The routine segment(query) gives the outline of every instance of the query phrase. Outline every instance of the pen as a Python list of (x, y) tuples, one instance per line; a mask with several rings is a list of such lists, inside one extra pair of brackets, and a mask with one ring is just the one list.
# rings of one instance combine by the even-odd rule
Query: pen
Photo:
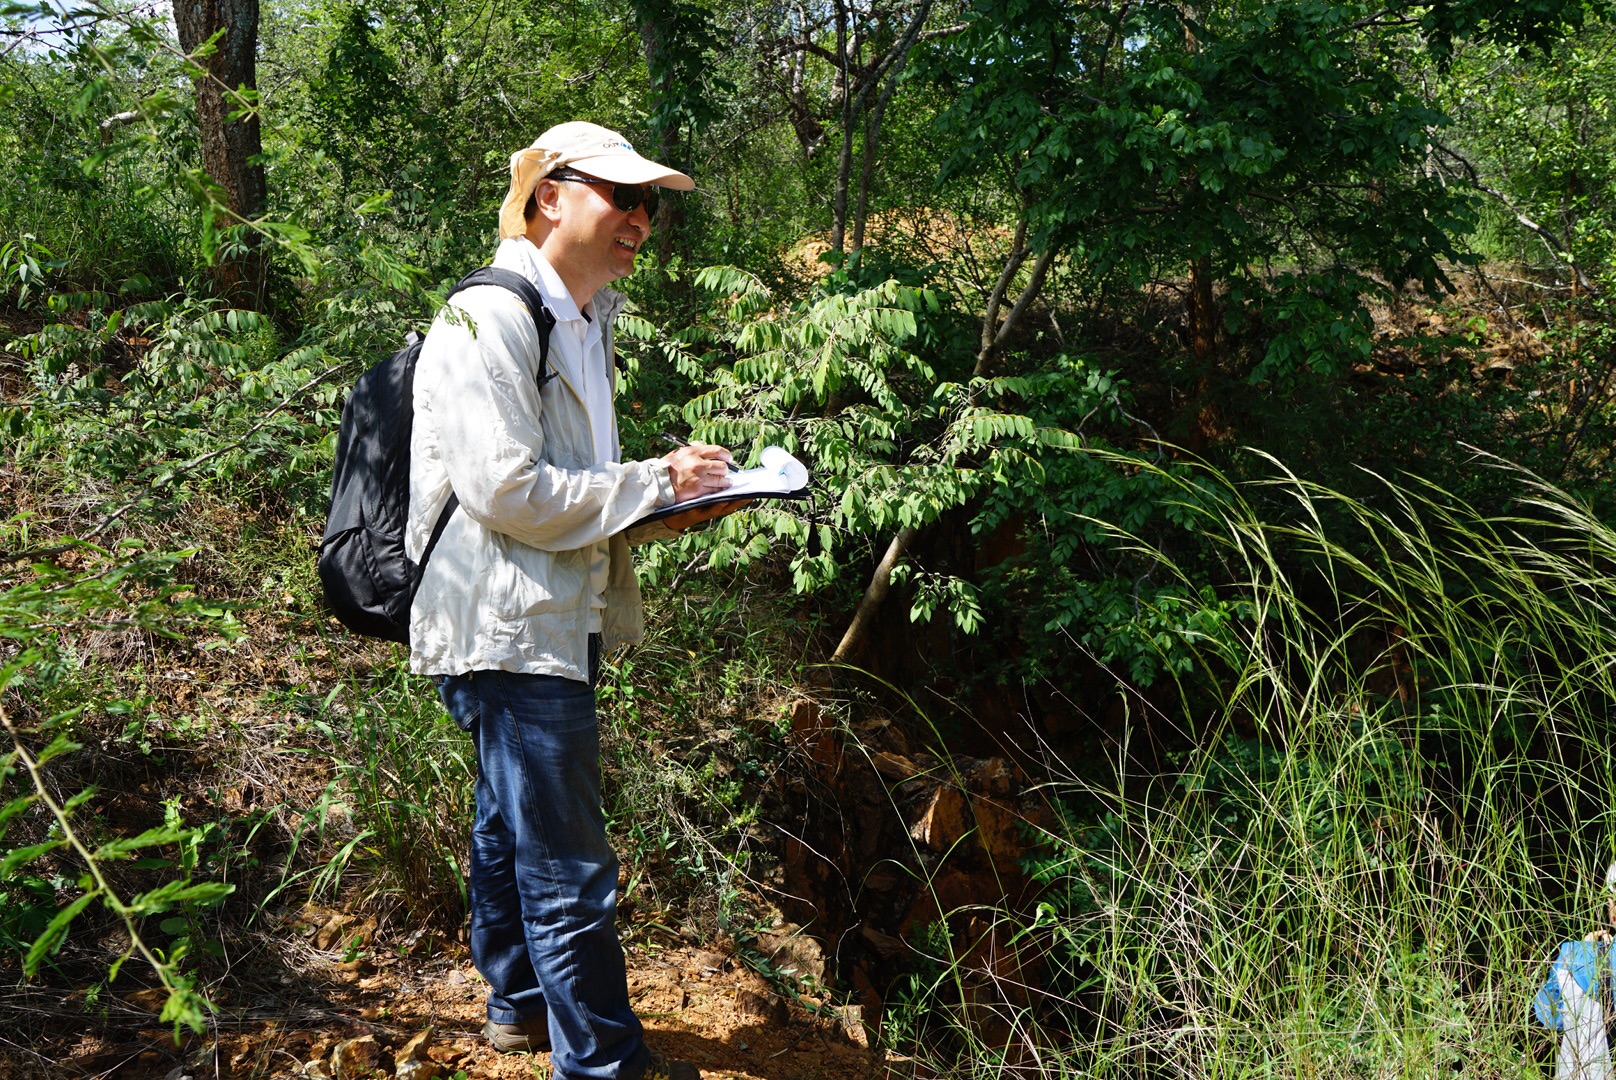
[[(679, 447), (684, 447), (689, 445), (688, 441), (675, 435), (670, 432), (665, 431), (660, 434), (660, 438), (672, 445)], [(734, 472), (739, 472), (741, 468), (732, 461), (726, 463), (729, 471)]]

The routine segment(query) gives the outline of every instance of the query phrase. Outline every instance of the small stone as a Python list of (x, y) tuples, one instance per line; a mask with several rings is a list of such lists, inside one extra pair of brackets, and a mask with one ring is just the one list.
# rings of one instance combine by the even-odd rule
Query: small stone
[(395, 1056), (397, 1062), (418, 1061), (426, 1058), (428, 1046), (433, 1034), (433, 1029), (429, 1027), (407, 1041), (397, 1052)]
[(335, 1080), (358, 1080), (375, 1072), (380, 1049), (374, 1037), (367, 1035), (341, 1042), (333, 1049), (331, 1059), (331, 1070)]
[(855, 1045), (865, 1049), (869, 1049), (870, 1043), (869, 1032), (863, 1021), (861, 1007), (856, 1004), (849, 1004), (837, 1008), (838, 1018), (843, 1031), (847, 1038)]
[(728, 958), (722, 953), (710, 950), (705, 950), (697, 953), (693, 960), (695, 966), (699, 969), (705, 969), (717, 971), (725, 970), (728, 965)]
[(308, 1080), (331, 1080), (331, 1075), (323, 1061), (315, 1059), (307, 1062), (303, 1067), (301, 1075)]
[(784, 1000), (773, 994), (760, 994), (744, 988), (736, 991), (735, 1003), (737, 1012), (751, 1020), (778, 1025), (784, 1025), (789, 1020), (789, 1011)]
[(476, 1050), (463, 1043), (445, 1045), (433, 1045), (426, 1050), (426, 1057), (442, 1066), (451, 1067), (462, 1061), (467, 1060), (475, 1056)]
[(783, 974), (794, 976), (800, 982), (822, 983), (825, 977), (826, 963), (822, 947), (812, 938), (802, 932), (801, 928), (789, 923), (784, 923), (776, 932), (761, 932), (756, 936), (755, 947), (772, 961)]
[(440, 1075), (437, 1063), (427, 1060), (410, 1060), (398, 1062), (395, 1072), (395, 1080), (433, 1080)]

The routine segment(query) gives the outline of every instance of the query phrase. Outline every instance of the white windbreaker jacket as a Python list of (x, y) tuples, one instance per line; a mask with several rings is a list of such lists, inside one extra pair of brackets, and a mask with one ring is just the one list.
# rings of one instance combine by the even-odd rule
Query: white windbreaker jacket
[[(602, 635), (605, 650), (639, 640), (643, 632), (642, 606), (624, 528), (636, 518), (675, 499), (665, 460), (594, 464), (592, 431), (580, 388), (552, 361), (550, 379), (541, 392), (535, 383), (540, 357), (533, 321), (518, 297), (498, 286), (477, 286), (456, 294), (434, 321), (419, 356), (415, 377), (407, 554), (417, 561), (452, 490), (460, 502), (433, 551), (410, 612), (411, 670), (425, 674), (459, 674), (487, 668), (587, 680), (590, 554), (597, 542), (610, 546)], [(612, 357), (612, 322), (625, 298), (604, 288), (592, 299), (593, 316), (601, 320), (606, 356)], [(494, 265), (523, 272), (496, 255)], [(614, 416), (610, 444), (619, 444)]]

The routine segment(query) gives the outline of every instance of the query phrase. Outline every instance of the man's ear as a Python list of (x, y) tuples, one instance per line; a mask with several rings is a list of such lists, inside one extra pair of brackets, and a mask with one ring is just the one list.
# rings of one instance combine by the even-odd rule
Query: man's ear
[(562, 183), (547, 180), (540, 180), (535, 190), (535, 196), (539, 215), (543, 217), (553, 226), (559, 222), (561, 215)]

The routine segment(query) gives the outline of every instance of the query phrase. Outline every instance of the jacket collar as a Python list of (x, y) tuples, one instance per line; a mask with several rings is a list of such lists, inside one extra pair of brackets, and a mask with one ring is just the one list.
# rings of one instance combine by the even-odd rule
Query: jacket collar
[[(579, 319), (580, 312), (555, 271), (526, 237), (514, 237), (501, 241), (493, 260), (493, 266), (516, 271), (526, 277), (541, 291), (557, 320)], [(621, 294), (608, 288), (601, 288), (593, 297), (590, 304), (592, 317), (601, 321), (603, 335), (627, 299)]]

